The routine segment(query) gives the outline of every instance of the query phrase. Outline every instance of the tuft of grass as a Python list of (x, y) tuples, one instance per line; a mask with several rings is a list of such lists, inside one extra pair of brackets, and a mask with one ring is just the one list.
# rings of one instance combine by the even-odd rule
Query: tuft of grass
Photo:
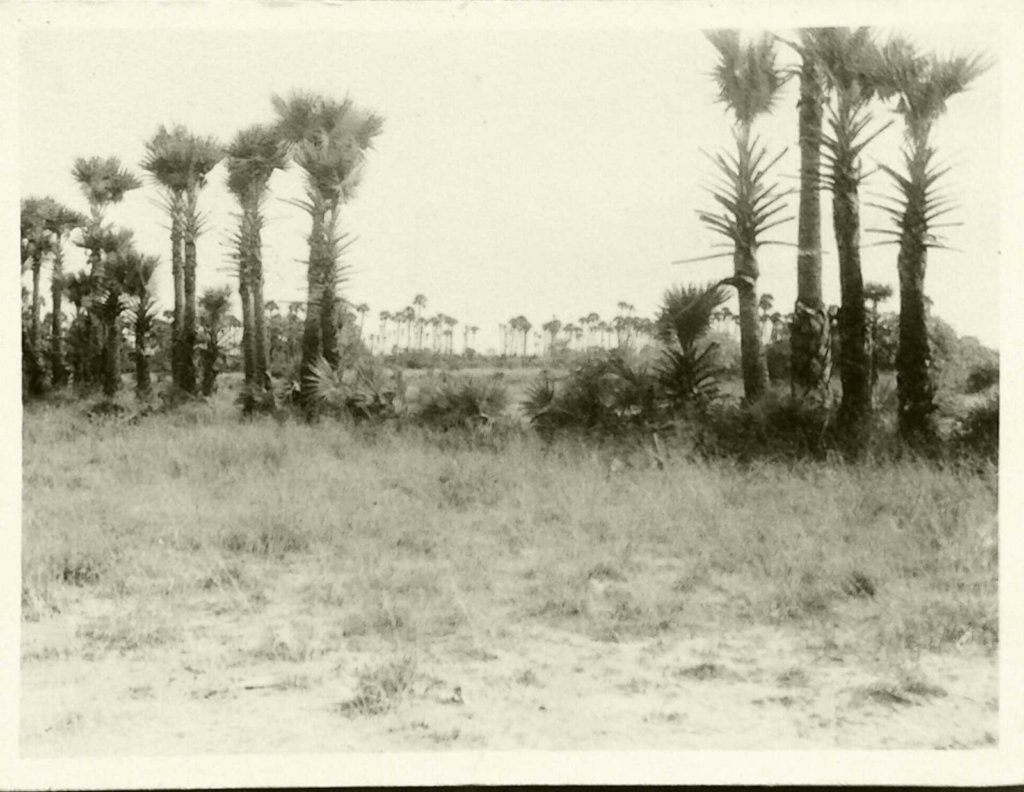
[(881, 680), (856, 688), (851, 699), (855, 703), (869, 702), (891, 706), (909, 706), (918, 705), (931, 698), (947, 696), (947, 691), (931, 683), (918, 672), (903, 670), (893, 680)]
[(376, 666), (364, 668), (358, 673), (356, 689), (352, 697), (337, 705), (338, 712), (350, 716), (378, 716), (392, 711), (398, 707), (409, 693), (416, 673), (416, 659), (411, 656), (404, 656)]
[(95, 618), (90, 620), (76, 631), (76, 636), (85, 640), (92, 648), (101, 652), (115, 651), (121, 654), (128, 654), (178, 641), (182, 634), (180, 626), (169, 622), (166, 618), (148, 609), (140, 608), (126, 613)]

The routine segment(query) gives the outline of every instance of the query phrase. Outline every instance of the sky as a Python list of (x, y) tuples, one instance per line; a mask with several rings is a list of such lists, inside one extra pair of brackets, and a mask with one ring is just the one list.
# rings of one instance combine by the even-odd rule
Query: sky
[[(610, 320), (624, 301), (650, 317), (669, 286), (730, 275), (731, 259), (673, 266), (673, 261), (707, 254), (719, 240), (699, 223), (696, 211), (713, 206), (706, 190), (714, 173), (702, 151), (716, 151), (730, 142), (730, 121), (709, 77), (716, 55), (698, 29), (504, 28), (207, 30), (34, 28), (20, 35), (20, 194), (48, 195), (83, 211), (87, 203), (70, 175), (75, 157), (116, 155), (140, 176), (145, 143), (161, 124), (183, 124), (193, 131), (226, 141), (247, 125), (274, 120), (269, 97), (299, 88), (351, 99), (385, 117), (358, 194), (343, 210), (342, 228), (356, 239), (345, 260), (349, 268), (343, 297), (370, 306), (367, 331), (376, 330), (380, 310), (398, 311), (424, 293), (429, 314), (443, 312), (479, 328), (478, 349), (498, 346), (498, 324), (522, 313), (537, 327), (553, 317), (572, 322), (593, 311)], [(961, 205), (945, 233), (951, 249), (931, 252), (926, 287), (936, 311), (960, 333), (999, 346), (1000, 160), (1000, 68), (997, 38), (989, 28), (899, 28), (919, 44), (945, 53), (986, 50), (996, 63), (967, 93), (952, 100), (933, 137), (941, 158), (953, 167), (942, 185)], [(272, 178), (264, 252), (267, 300), (304, 300), (304, 259), (308, 217), (287, 200), (302, 197), (301, 176), (295, 167)], [(232, 282), (228, 242), (237, 211), (220, 164), (199, 201), (209, 225), (199, 245), (199, 288)], [(109, 220), (134, 230), (141, 251), (162, 256), (158, 293), (164, 309), (172, 307), (169, 236), (157, 189), (149, 182), (108, 213)], [(784, 188), (797, 186), (795, 79), (770, 114), (755, 126), (771, 151), (787, 150), (776, 171)], [(795, 249), (779, 246), (762, 248), (760, 291), (773, 294), (778, 311), (790, 311), (795, 297)], [(896, 248), (865, 230), (892, 222), (866, 204), (862, 211), (864, 279), (897, 285)], [(902, 122), (880, 105), (875, 124), (893, 124), (866, 152), (865, 169), (898, 162)], [(838, 271), (827, 196), (823, 202), (824, 288), (828, 302), (839, 302)], [(868, 176), (861, 193), (864, 204), (893, 191), (883, 173)], [(796, 221), (775, 230), (770, 238), (793, 244)], [(71, 271), (84, 261), (76, 249), (69, 255)], [(795, 64), (794, 55), (781, 47), (780, 63)]]

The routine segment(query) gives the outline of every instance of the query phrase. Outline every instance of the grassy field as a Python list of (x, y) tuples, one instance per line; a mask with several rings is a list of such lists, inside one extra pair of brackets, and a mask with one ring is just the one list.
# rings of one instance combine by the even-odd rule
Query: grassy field
[(227, 389), (217, 400), (139, 419), (85, 418), (79, 404), (29, 404), (24, 422), (21, 740), (26, 755), (74, 754), (456, 749), (975, 747), (997, 740), (997, 477), (907, 462), (867, 465), (696, 463), (672, 456), (663, 467), (574, 444), (544, 445), (527, 433), (513, 435), (500, 449), (458, 447), (418, 431), (361, 431), (339, 424), (240, 420)]

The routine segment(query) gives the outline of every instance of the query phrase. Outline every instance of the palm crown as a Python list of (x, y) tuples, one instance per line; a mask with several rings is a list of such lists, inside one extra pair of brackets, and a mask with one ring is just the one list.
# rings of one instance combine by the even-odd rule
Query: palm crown
[(286, 99), (275, 95), (271, 100), (279, 118), (276, 128), (277, 133), (292, 149), (295, 160), (306, 173), (310, 186), (328, 200), (344, 200), (350, 197), (359, 177), (359, 170), (366, 149), (371, 147), (373, 138), (382, 131), (383, 121), (381, 117), (359, 109), (347, 98), (341, 102), (307, 93), (295, 92)]
[(80, 158), (76, 159), (72, 174), (81, 187), (91, 205), (102, 206), (121, 201), (127, 192), (142, 186), (138, 178), (125, 169), (116, 157), (103, 158), (93, 157), (88, 159)]
[(224, 156), (224, 151), (215, 139), (192, 134), (183, 126), (177, 125), (169, 130), (161, 124), (156, 134), (146, 145), (146, 156), (140, 166), (149, 172), (157, 182), (174, 192), (180, 192), (200, 189), (204, 186), (208, 174)]
[(943, 59), (932, 55), (920, 53), (914, 45), (904, 39), (897, 37), (888, 42), (881, 51), (885, 88), (898, 98), (896, 110), (905, 119), (908, 137), (915, 141), (925, 139), (934, 121), (945, 112), (947, 101), (954, 95), (966, 91), (970, 84), (989, 68), (981, 55), (962, 56)]
[(251, 190), (261, 193), (275, 170), (284, 170), (287, 165), (287, 144), (281, 140), (274, 128), (263, 125), (255, 125), (239, 132), (226, 150), (227, 184), (230, 191), (241, 199), (248, 195)]
[(749, 126), (759, 114), (770, 112), (786, 79), (785, 75), (776, 65), (776, 55), (772, 39), (766, 35), (745, 46), (741, 45), (739, 32), (735, 30), (718, 30), (707, 34), (708, 39), (718, 52), (719, 58), (712, 75), (719, 91), (718, 100), (726, 105), (734, 114), (738, 123)]

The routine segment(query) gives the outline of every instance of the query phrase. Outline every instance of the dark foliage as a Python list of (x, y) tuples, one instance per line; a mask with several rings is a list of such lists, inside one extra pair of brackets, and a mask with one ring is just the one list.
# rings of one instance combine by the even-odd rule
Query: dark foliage
[(999, 456), (999, 394), (995, 391), (983, 404), (972, 409), (959, 421), (951, 437), (951, 445), (954, 455), (958, 457), (973, 457), (996, 464)]
[(787, 397), (769, 395), (753, 403), (740, 405), (732, 404), (715, 404), (708, 409), (697, 427), (695, 449), (701, 455), (709, 458), (726, 457), (742, 462), (748, 462), (754, 459), (770, 459), (785, 460), (806, 458), (826, 459), (831, 451), (839, 451), (843, 445), (831, 411), (824, 406)]
[(970, 394), (975, 394), (986, 390), (999, 382), (1000, 372), (998, 361), (994, 363), (985, 363), (974, 367), (968, 376), (966, 384), (966, 391)]
[(477, 428), (490, 424), (500, 416), (508, 402), (508, 394), (506, 389), (496, 377), (485, 381), (470, 378), (446, 379), (426, 390), (419, 398), (420, 408), (415, 414), (416, 421), (429, 428), (444, 430)]

